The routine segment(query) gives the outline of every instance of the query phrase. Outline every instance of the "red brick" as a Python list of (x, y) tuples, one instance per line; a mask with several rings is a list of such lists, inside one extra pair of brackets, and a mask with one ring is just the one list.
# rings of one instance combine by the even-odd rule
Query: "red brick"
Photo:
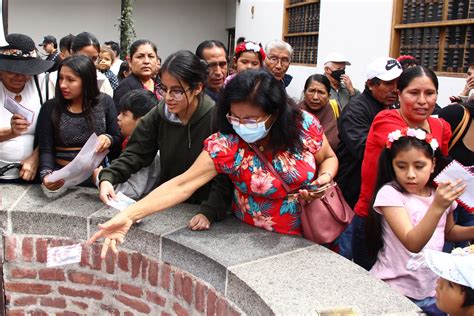
[(204, 312), (205, 310), (206, 289), (206, 288), (202, 283), (198, 282), (196, 282), (195, 291), (195, 305), (196, 309), (200, 312)]
[(170, 265), (166, 264), (162, 264), (160, 269), (161, 271), (160, 286), (167, 290), (170, 290)]
[(36, 258), (37, 262), (44, 263), (47, 261), (47, 254), (48, 240), (44, 238), (38, 238), (36, 241)]
[(134, 299), (132, 299), (122, 295), (115, 295), (115, 298), (120, 302), (125, 305), (139, 312), (147, 314), (151, 312), (150, 308), (147, 304), (142, 301)]
[(131, 276), (132, 278), (136, 278), (138, 275), (140, 271), (141, 264), (143, 257), (140, 253), (133, 253), (131, 256), (131, 272), (132, 270)]
[(88, 246), (83, 246), (82, 249), (80, 265), (82, 267), (88, 266), (91, 263), (89, 262), (90, 256), (90, 247)]
[(36, 309), (37, 310), (30, 311), (29, 310), (28, 315), (33, 316), (48, 316), (48, 313), (42, 310)]
[(96, 279), (95, 281), (95, 285), (112, 289), (117, 290), (119, 287), (119, 283), (116, 281), (105, 279)]
[(162, 311), (160, 315), (163, 316), (173, 316), (171, 314), (164, 311)]
[(241, 316), (241, 313), (233, 308), (229, 306), (229, 308), (228, 315), (231, 316)]
[(117, 309), (109, 305), (101, 304), (100, 308), (103, 310), (108, 311), (110, 315), (119, 316), (120, 316), (120, 311)]
[(61, 239), (51, 239), (48, 244), (49, 247), (58, 247), (63, 246), (63, 240)]
[(183, 278), (183, 282), (182, 286), (183, 290), (183, 297), (188, 304), (191, 304), (193, 299), (193, 281), (191, 277), (189, 275), (185, 274)]
[(6, 316), (24, 316), (25, 314), (24, 310), (20, 309), (11, 309), (6, 311)]
[(27, 279), (35, 279), (37, 276), (37, 271), (33, 269), (24, 268), (13, 268), (12, 270), (11, 268), (10, 274), (12, 278)]
[(216, 312), (217, 316), (223, 316), (227, 315), (228, 304), (226, 299), (225, 301), (225, 299), (221, 297), (221, 298), (218, 299), (217, 304)]
[(19, 306), (36, 305), (37, 301), (37, 297), (33, 296), (23, 296), (14, 300), (14, 305)]
[(125, 311), (124, 314), (124, 316), (134, 316), (134, 314), (129, 311)]
[(101, 245), (99, 244), (93, 244), (91, 247), (91, 268), (95, 270), (101, 270), (102, 264), (102, 259), (100, 258), (101, 250)]
[(32, 283), (7, 282), (6, 284), (5, 282), (5, 288), (7, 291), (23, 293), (28, 294), (49, 294), (51, 291), (51, 285)]
[(47, 297), (43, 297), (40, 302), (42, 306), (45, 306), (59, 308), (65, 308), (66, 306), (66, 300), (63, 298), (57, 298)]
[(75, 312), (69, 311), (64, 311), (60, 313), (56, 313), (56, 316), (79, 316), (81, 315)]
[(24, 237), (22, 243), (22, 256), (24, 261), (31, 262), (33, 258), (33, 238), (31, 237)]
[(65, 281), (64, 269), (52, 268), (47, 268), (45, 269), (41, 269), (38, 271), (39, 277), (41, 280), (60, 281)]
[(106, 272), (109, 274), (114, 274), (115, 266), (117, 259), (117, 255), (114, 254), (113, 251), (110, 250), (105, 259)]
[(72, 271), (71, 270), (68, 274), (68, 277), (70, 281), (74, 283), (85, 284), (92, 284), (94, 280), (94, 275), (87, 273)]
[(151, 261), (149, 268), (148, 274), (148, 278), (150, 285), (155, 286), (159, 285), (158, 284), (158, 273), (159, 275), (158, 266), (158, 262), (154, 261)]
[(73, 304), (77, 306), (81, 309), (83, 310), (87, 310), (88, 308), (88, 304), (84, 303), (85, 302), (76, 301), (72, 301), (72, 305)]
[(179, 303), (175, 302), (173, 305), (173, 310), (175, 311), (176, 315), (181, 316), (186, 316), (190, 315), (188, 313)]
[(59, 294), (68, 296), (85, 298), (85, 297), (94, 299), (98, 300), (102, 300), (103, 296), (102, 292), (87, 289), (85, 290), (78, 290), (61, 286), (59, 286), (58, 290)]
[(5, 253), (5, 260), (8, 261), (12, 261), (16, 260), (17, 255), (16, 250), (17, 241), (16, 237), (11, 235), (7, 235), (6, 237), (5, 235), (5, 244), (6, 248)]
[(166, 302), (166, 298), (155, 292), (149, 291), (147, 291), (147, 301), (149, 301), (157, 305), (164, 306), (165, 306)]
[(147, 268), (149, 264), (150, 261), (144, 257), (143, 257), (142, 261), (142, 265), (141, 270), (142, 280), (144, 280), (144, 282), (147, 278)]
[(215, 290), (211, 289), (209, 289), (207, 295), (207, 314), (208, 316), (212, 316), (216, 314), (216, 306), (217, 296)]
[(181, 271), (174, 271), (173, 280), (173, 292), (174, 296), (178, 297), (182, 296), (183, 292), (182, 284), (183, 280), (183, 276)]
[(123, 251), (119, 251), (118, 256), (118, 267), (123, 271), (127, 272), (129, 271), (128, 262), (128, 255), (127, 253)]
[(121, 287), (121, 291), (125, 292), (127, 294), (140, 298), (143, 294), (143, 290), (139, 287), (129, 284), (122, 284)]

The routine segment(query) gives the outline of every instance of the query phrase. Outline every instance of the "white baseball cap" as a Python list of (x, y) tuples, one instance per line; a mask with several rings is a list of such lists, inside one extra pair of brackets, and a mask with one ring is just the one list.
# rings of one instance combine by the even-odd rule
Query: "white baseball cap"
[(474, 289), (474, 249), (469, 249), (474, 246), (464, 248), (456, 254), (456, 249), (451, 254), (427, 249), (424, 253), (425, 255), (425, 260), (429, 268), (436, 274), (445, 279)]
[(396, 59), (389, 57), (380, 57), (367, 66), (367, 79), (369, 80), (375, 78), (377, 78), (383, 81), (390, 81), (399, 77), (402, 72), (402, 68), (400, 64)]
[(323, 64), (325, 65), (326, 63), (331, 62), (343, 63), (346, 65), (351, 65), (351, 64), (344, 55), (338, 52), (332, 52), (328, 54), (324, 60)]

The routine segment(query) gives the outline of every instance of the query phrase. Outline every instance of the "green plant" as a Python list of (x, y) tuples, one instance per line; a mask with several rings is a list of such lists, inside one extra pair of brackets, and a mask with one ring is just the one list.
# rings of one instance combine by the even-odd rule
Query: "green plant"
[(121, 54), (121, 58), (124, 59), (127, 54), (129, 47), (134, 40), (136, 36), (134, 27), (133, 12), (133, 0), (121, 0), (121, 16), (118, 20), (120, 21), (118, 26), (120, 31), (120, 44), (122, 53)]

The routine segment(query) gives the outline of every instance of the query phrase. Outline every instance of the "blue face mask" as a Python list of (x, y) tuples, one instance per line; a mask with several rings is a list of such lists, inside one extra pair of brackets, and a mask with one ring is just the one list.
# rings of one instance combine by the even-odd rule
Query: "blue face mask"
[(247, 143), (255, 143), (255, 142), (264, 138), (268, 135), (270, 129), (266, 129), (266, 128), (265, 124), (268, 119), (268, 117), (265, 121), (259, 122), (258, 122), (256, 127), (254, 128), (250, 128), (246, 126), (243, 124), (236, 125), (232, 125), (233, 128), (236, 133)]

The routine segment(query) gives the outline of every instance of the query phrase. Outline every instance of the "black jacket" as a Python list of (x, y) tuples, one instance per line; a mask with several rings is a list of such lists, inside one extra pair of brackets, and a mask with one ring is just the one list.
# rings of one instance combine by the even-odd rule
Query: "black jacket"
[(337, 182), (348, 204), (353, 208), (358, 200), (361, 186), (361, 167), (363, 159), (367, 137), (373, 120), (378, 113), (386, 108), (385, 106), (374, 98), (370, 90), (369, 91), (366, 87), (362, 94), (353, 97), (343, 110), (338, 123), (339, 134), (340, 142), (336, 152), (339, 162), (339, 169), (337, 177)]
[(116, 90), (114, 90), (114, 94), (113, 99), (114, 100), (117, 111), (117, 113), (120, 113), (120, 108), (119, 103), (122, 97), (128, 92), (132, 90), (143, 89), (144, 87), (139, 78), (134, 75), (135, 74), (130, 74), (130, 75), (122, 80)]

